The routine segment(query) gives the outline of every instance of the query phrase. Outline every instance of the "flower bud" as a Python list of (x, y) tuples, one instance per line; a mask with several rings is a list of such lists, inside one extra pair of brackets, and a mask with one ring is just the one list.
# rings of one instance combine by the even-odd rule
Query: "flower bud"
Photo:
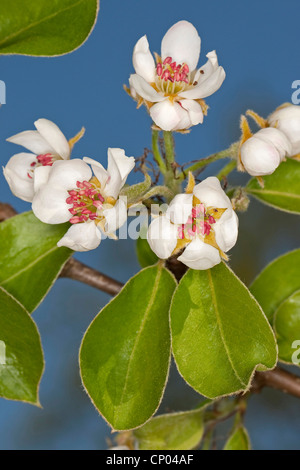
[(291, 144), (291, 150), (288, 156), (292, 156), (300, 153), (300, 106), (294, 105), (289, 105), (282, 108), (277, 109), (274, 113), (272, 113), (268, 119), (269, 125), (276, 128), (285, 134), (289, 140)]

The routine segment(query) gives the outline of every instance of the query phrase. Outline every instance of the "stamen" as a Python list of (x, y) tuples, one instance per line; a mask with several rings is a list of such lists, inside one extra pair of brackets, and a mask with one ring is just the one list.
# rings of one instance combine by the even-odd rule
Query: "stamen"
[(105, 199), (100, 193), (100, 188), (93, 184), (88, 181), (77, 181), (76, 184), (77, 189), (73, 189), (68, 191), (69, 195), (66, 200), (66, 203), (73, 206), (69, 208), (69, 212), (74, 216), (70, 218), (70, 223), (75, 224), (97, 219), (99, 215), (98, 211), (102, 209)]

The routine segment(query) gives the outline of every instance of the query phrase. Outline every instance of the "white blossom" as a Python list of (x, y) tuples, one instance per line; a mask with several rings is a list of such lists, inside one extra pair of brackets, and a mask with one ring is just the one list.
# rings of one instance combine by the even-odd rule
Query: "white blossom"
[(192, 269), (201, 270), (211, 268), (220, 262), (222, 257), (227, 258), (224, 254), (235, 245), (238, 233), (238, 219), (232, 207), (230, 200), (222, 189), (219, 180), (215, 177), (210, 177), (193, 187), (193, 194), (178, 194), (171, 202), (165, 214), (155, 217), (148, 228), (147, 238), (150, 246), (159, 258), (166, 259), (172, 255), (183, 250), (177, 259)]
[(283, 132), (289, 140), (291, 144), (291, 148), (287, 156), (292, 156), (296, 155), (300, 153), (300, 106), (294, 105), (289, 105), (278, 109), (273, 113), (269, 116), (268, 121), (269, 125)]

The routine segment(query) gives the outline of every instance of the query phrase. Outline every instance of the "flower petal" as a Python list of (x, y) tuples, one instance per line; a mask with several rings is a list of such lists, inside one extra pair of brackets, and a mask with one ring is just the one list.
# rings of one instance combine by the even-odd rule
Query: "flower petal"
[[(215, 177), (208, 177), (203, 181), (195, 186), (193, 192), (196, 197), (207, 207), (224, 208), (228, 208), (232, 211), (232, 206), (230, 200), (225, 193), (222, 188), (219, 180)], [(224, 217), (227, 211), (225, 211), (222, 217)]]
[(197, 270), (204, 270), (209, 269), (216, 265), (220, 263), (221, 260), (220, 255), (218, 250), (210, 245), (205, 243), (197, 237), (187, 246), (181, 255), (177, 259), (190, 268)]
[(26, 148), (32, 152), (37, 155), (50, 153), (55, 155), (55, 149), (42, 137), (38, 131), (24, 131), (6, 139), (9, 142), (14, 143), (22, 146)]
[(188, 124), (190, 122), (185, 120), (188, 118), (187, 112), (177, 103), (172, 104), (167, 98), (163, 102), (153, 105), (150, 109), (150, 115), (153, 120), (157, 126), (166, 131), (171, 131), (176, 129), (179, 124), (185, 118), (184, 124)]
[(191, 125), (198, 125), (199, 123), (203, 123), (203, 118), (204, 118), (202, 109), (200, 104), (193, 100), (185, 99), (181, 101), (182, 108), (183, 107), (188, 113)]
[(198, 85), (184, 92), (180, 93), (180, 96), (189, 99), (202, 99), (207, 97), (211, 95), (217, 91), (221, 86), (226, 76), (225, 72), (223, 67), (219, 66), (215, 71), (204, 80), (199, 81)]
[(262, 139), (258, 138), (254, 135), (254, 136), (250, 138), (242, 145), (241, 150), (241, 159), (246, 171), (253, 176), (259, 176), (272, 174), (276, 169), (279, 165), (281, 161), (281, 157), (279, 152), (273, 144)]
[(213, 227), (215, 234), (215, 238), (218, 245), (220, 249), (224, 252), (229, 251), (236, 243), (238, 235), (238, 218), (235, 212), (232, 210), (230, 217), (224, 220), (222, 216), (214, 225), (213, 223)]
[(147, 239), (149, 244), (151, 248), (158, 257), (162, 259), (166, 259), (171, 255), (177, 244), (178, 234), (178, 227), (170, 222), (166, 216), (162, 215), (154, 219), (149, 226), (147, 234)]
[(149, 44), (146, 35), (139, 39), (134, 48), (133, 53), (133, 65), (136, 72), (139, 75), (143, 78), (148, 82), (154, 82), (155, 78), (155, 62), (153, 57), (149, 49)]
[(70, 147), (68, 142), (64, 135), (56, 124), (49, 120), (44, 118), (41, 118), (34, 122), (35, 126), (42, 137), (55, 149), (55, 153), (60, 156), (64, 159), (70, 159)]
[(86, 222), (72, 225), (61, 240), (57, 244), (58, 247), (65, 246), (75, 251), (80, 251), (82, 252), (92, 250), (98, 247), (101, 241), (101, 232), (97, 227), (94, 222)]
[(34, 192), (36, 192), (40, 189), (47, 183), (52, 169), (51, 166), (39, 166), (41, 167), (37, 167), (34, 171), (33, 179), (34, 185)]
[(163, 95), (158, 93), (145, 79), (140, 76), (136, 74), (134, 74), (130, 76), (129, 81), (130, 87), (132, 87), (138, 95), (139, 95), (147, 101), (152, 102), (159, 102), (164, 100), (165, 98)]
[(72, 217), (68, 209), (71, 207), (66, 201), (68, 194), (66, 189), (58, 186), (54, 186), (50, 184), (45, 185), (41, 187), (41, 188), (35, 195), (33, 199), (32, 205), (32, 209), (36, 217), (45, 223), (52, 224), (58, 224), (66, 222)]
[(105, 228), (105, 232), (109, 233), (113, 233), (125, 223), (127, 219), (127, 204), (121, 197), (115, 205), (110, 208), (103, 210), (103, 214), (106, 220)]
[(286, 156), (291, 154), (292, 150), (292, 145), (289, 141), (286, 135), (281, 131), (275, 128), (269, 127), (268, 128), (264, 128), (258, 131), (254, 136), (265, 141), (266, 142), (274, 145), (278, 151), (280, 155), (282, 161)]
[(166, 217), (174, 224), (184, 224), (187, 222), (188, 218), (191, 214), (193, 205), (193, 194), (177, 194), (174, 198), (170, 203), (168, 208), (166, 212)]
[(92, 176), (92, 172), (89, 166), (83, 160), (79, 159), (74, 159), (70, 160), (62, 160), (54, 162), (50, 175), (49, 180), (49, 184), (57, 186), (66, 190), (70, 190), (77, 187), (76, 186), (77, 181), (89, 181)]
[(277, 109), (268, 119), (270, 126), (275, 127), (284, 133), (288, 138), (290, 142), (292, 147), (288, 155), (292, 156), (300, 153), (300, 105), (293, 105), (289, 104), (291, 105), (281, 108)]
[(162, 61), (167, 57), (172, 57), (172, 60), (178, 63), (186, 63), (189, 67), (190, 71), (193, 71), (196, 67), (199, 59), (200, 53), (201, 40), (195, 27), (190, 22), (184, 21), (179, 21), (170, 28), (162, 39), (161, 48)]
[(96, 177), (99, 181), (101, 185), (101, 188), (104, 188), (109, 177), (107, 170), (103, 167), (101, 163), (95, 160), (88, 157), (83, 157), (83, 161), (91, 165), (93, 171)]
[(31, 163), (36, 162), (36, 157), (34, 154), (24, 153), (20, 153), (11, 157), (7, 164), (3, 169), (3, 172), (6, 179), (13, 194), (24, 201), (31, 202), (33, 198), (34, 194), (33, 178), (28, 177), (28, 172), (32, 170)]
[(124, 185), (126, 181), (128, 175), (135, 165), (135, 161), (134, 157), (127, 157), (124, 150), (119, 148), (108, 148), (108, 166), (107, 171), (109, 175), (109, 179), (104, 189), (106, 196), (113, 196), (116, 200), (118, 196), (121, 189)]

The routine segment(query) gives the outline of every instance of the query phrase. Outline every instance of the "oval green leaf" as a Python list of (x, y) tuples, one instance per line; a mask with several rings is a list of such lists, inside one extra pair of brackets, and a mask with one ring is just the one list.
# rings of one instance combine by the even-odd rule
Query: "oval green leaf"
[(276, 333), (279, 350), (279, 359), (284, 362), (300, 366), (300, 290), (299, 290), (282, 303), (274, 315), (274, 328)]
[(200, 442), (202, 438), (204, 429), (203, 418), (203, 409), (195, 410), (161, 415), (153, 418), (150, 421), (140, 428), (134, 431), (134, 435), (137, 441), (139, 450), (187, 450), (195, 448)]
[(263, 177), (264, 183), (264, 189), (260, 186), (255, 177), (251, 179), (246, 188), (248, 193), (254, 196), (262, 202), (275, 208), (284, 211), (299, 214), (300, 212), (300, 162), (289, 158), (288, 157), (287, 161), (282, 163), (272, 175), (266, 176)]
[(99, 0), (14, 0), (1, 2), (0, 17), (0, 54), (17, 54), (39, 56), (53, 56), (65, 54), (74, 50), (80, 46), (88, 37), (95, 25), (99, 8)]
[(66, 224), (58, 225), (51, 225), (42, 223), (34, 216), (32, 212), (27, 212), (13, 217), (5, 221), (0, 224), (0, 284), (25, 307), (27, 311), (31, 313), (39, 304), (52, 286), (59, 274), (63, 266), (72, 253), (72, 251), (66, 248), (58, 248), (56, 244), (64, 234), (68, 228)]
[(168, 314), (172, 295), (176, 286), (176, 282), (170, 273), (159, 264), (142, 270), (127, 283), (121, 291), (99, 314), (93, 321), (86, 332), (82, 342), (80, 354), (80, 365), (82, 381), (92, 401), (97, 409), (115, 430), (123, 430), (132, 429), (142, 425), (154, 414), (158, 407), (165, 387), (168, 374), (170, 358), (170, 336)]
[(300, 248), (291, 252), (286, 253), (273, 261), (259, 274), (250, 287), (250, 290), (261, 306), (269, 321), (271, 321), (276, 310), (282, 302), (295, 292), (295, 291), (300, 290)]
[(277, 349), (274, 334), (261, 308), (245, 286), (223, 262), (210, 270), (202, 271), (189, 270), (183, 277), (174, 295), (170, 311), (173, 354), (179, 371), (188, 384), (204, 396), (212, 398), (248, 390), (250, 386), (251, 379), (255, 370), (266, 370), (274, 367), (277, 359)]
[(36, 325), (28, 313), (20, 303), (0, 286), (0, 396), (7, 399), (24, 401), (39, 406), (38, 390), (40, 381), (44, 367), (44, 361), (40, 338)]
[(228, 439), (224, 447), (224, 450), (251, 450), (251, 445), (250, 441), (249, 436), (246, 429), (242, 426), (240, 424), (233, 432)]
[(147, 240), (147, 239), (139, 237), (136, 242), (136, 249), (138, 260), (141, 266), (143, 267), (147, 267), (156, 264), (158, 261), (158, 259), (154, 252), (151, 249)]

